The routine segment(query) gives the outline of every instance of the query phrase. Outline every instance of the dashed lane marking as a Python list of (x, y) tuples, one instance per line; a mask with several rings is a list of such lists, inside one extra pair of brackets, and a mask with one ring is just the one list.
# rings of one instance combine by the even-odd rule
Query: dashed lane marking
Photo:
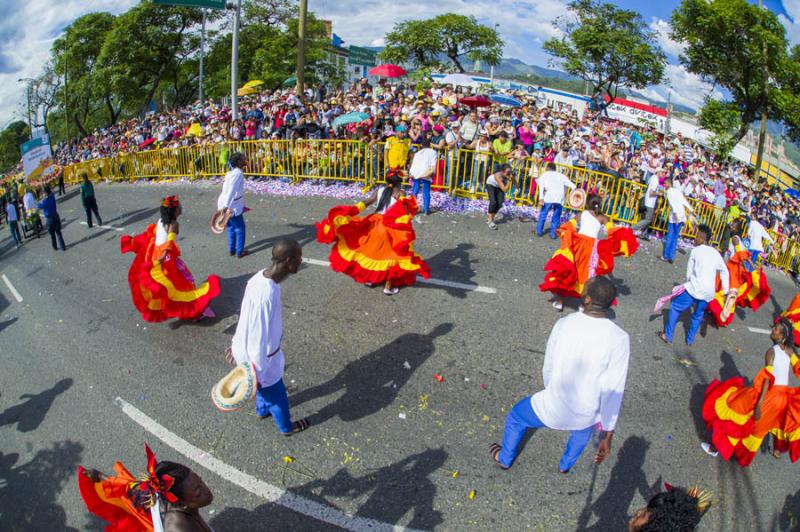
[(10, 281), (5, 274), (2, 274), (2, 278), (7, 287), (14, 297), (18, 303), (22, 303), (23, 299), (20, 293), (16, 289)]

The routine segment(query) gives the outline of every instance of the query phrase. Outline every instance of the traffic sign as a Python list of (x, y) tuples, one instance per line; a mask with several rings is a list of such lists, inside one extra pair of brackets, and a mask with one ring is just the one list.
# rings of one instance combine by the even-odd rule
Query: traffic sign
[(226, 0), (154, 0), (155, 4), (196, 7), (212, 9), (225, 9)]

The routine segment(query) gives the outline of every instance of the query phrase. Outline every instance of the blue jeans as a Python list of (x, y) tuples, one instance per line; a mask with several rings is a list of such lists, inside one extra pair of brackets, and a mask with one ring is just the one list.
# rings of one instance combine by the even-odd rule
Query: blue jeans
[(676, 256), (677, 245), (683, 223), (668, 223), (667, 234), (664, 241), (663, 258), (667, 260), (674, 261)]
[[(502, 444), (502, 449), (497, 458), (504, 467), (511, 467), (518, 453), (520, 443), (524, 435), (529, 428), (538, 428), (545, 427), (544, 423), (537, 416), (531, 405), (531, 398), (529, 395), (517, 403), (507, 415)], [(558, 467), (563, 472), (569, 471), (576, 462), (589, 442), (594, 431), (594, 425), (584, 429), (572, 431), (565, 450)]]
[[(750, 251), (751, 259), (754, 265), (758, 265), (758, 261), (760, 257), (761, 251), (753, 250), (748, 250)], [(745, 268), (748, 272), (752, 272), (753, 271), (751, 267), (750, 267), (748, 263), (745, 263)]]
[(228, 221), (226, 225), (227, 229), (229, 248), (229, 253), (234, 253), (238, 256), (242, 254), (245, 243), (245, 222), (242, 214), (236, 216), (232, 216)]
[(538, 236), (543, 236), (545, 221), (549, 212), (552, 211), (552, 216), (550, 222), (550, 230), (551, 238), (555, 239), (557, 238), (556, 231), (560, 225), (562, 208), (563, 208), (561, 203), (545, 203), (540, 212), (536, 231)]
[(672, 342), (677, 321), (680, 315), (685, 311), (694, 306), (694, 310), (692, 314), (690, 326), (687, 332), (686, 340), (687, 346), (692, 344), (699, 330), (708, 302), (706, 301), (697, 299), (691, 296), (688, 291), (685, 291), (671, 301), (670, 314), (665, 330), (665, 335), (668, 341)]
[(13, 239), (16, 245), (22, 245), (22, 238), (19, 230), (18, 221), (8, 221), (9, 228)]
[(414, 179), (413, 182), (412, 193), (415, 198), (418, 194), (421, 186), (422, 191), (424, 214), (430, 214), (431, 181), (426, 179)]
[(256, 414), (261, 417), (272, 416), (278, 428), (283, 434), (292, 431), (292, 425), (287, 393), (283, 380), (281, 379), (272, 385), (267, 387), (258, 386), (256, 394)]

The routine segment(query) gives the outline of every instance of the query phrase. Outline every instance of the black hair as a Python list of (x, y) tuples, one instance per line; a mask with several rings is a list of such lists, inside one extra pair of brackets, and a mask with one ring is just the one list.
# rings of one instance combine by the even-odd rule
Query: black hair
[(547, 163), (547, 170), (550, 171), (555, 171), (556, 169), (557, 168), (555, 163), (551, 161)]
[[(156, 465), (155, 472), (156, 476), (160, 479), (163, 475), (169, 475), (174, 482), (168, 491), (177, 497), (179, 502), (184, 498), (183, 485), (186, 481), (191, 473), (190, 469), (182, 464), (166, 461), (161, 461)], [(149, 484), (136, 482), (129, 490), (127, 494), (133, 506), (136, 508), (145, 510), (150, 508), (155, 501), (156, 494), (155, 490), (149, 489)]]
[(602, 209), (602, 200), (600, 196), (596, 194), (592, 194), (587, 197), (586, 203), (586, 209), (594, 213), (599, 213)]
[(697, 233), (703, 235), (706, 242), (709, 242), (713, 233), (711, 229), (708, 225), (704, 224), (700, 224), (697, 228)]
[(698, 506), (698, 500), (681, 487), (674, 487), (669, 491), (660, 493), (652, 497), (648, 503), (647, 507), (649, 518), (646, 524), (639, 528), (639, 532), (689, 532), (695, 530), (702, 516)]
[(390, 203), (392, 195), (394, 189), (400, 185), (401, 180), (397, 172), (391, 170), (386, 177), (386, 185), (387, 185), (380, 195), (376, 208), (376, 212), (382, 212)]
[(789, 346), (793, 348), (794, 342), (793, 328), (792, 324), (786, 317), (781, 317), (774, 323), (780, 326), (784, 335), (784, 340), (783, 345)]
[(85, 181), (89, 180), (88, 179), (88, 174), (84, 172), (84, 173), (81, 174), (81, 178)]
[(43, 189), (44, 193), (46, 196), (51, 194), (52, 191), (49, 185), (45, 185)]
[(244, 165), (245, 155), (241, 152), (234, 152), (229, 158), (229, 163), (232, 168), (240, 168)]
[(592, 279), (587, 288), (587, 295), (589, 295), (594, 305), (604, 309), (610, 308), (617, 295), (617, 291), (615, 285), (606, 276), (599, 276)]
[(295, 256), (301, 248), (300, 244), (295, 239), (279, 239), (274, 245), (272, 249), (272, 260), (275, 264), (289, 259)]
[(179, 208), (179, 203), (170, 207), (164, 206), (162, 205), (160, 208), (160, 219), (165, 229), (177, 218), (177, 212)]

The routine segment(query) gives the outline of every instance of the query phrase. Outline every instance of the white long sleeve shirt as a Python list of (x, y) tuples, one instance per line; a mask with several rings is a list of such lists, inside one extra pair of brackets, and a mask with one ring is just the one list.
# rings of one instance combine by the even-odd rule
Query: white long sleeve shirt
[(546, 171), (540, 177), (538, 181), (538, 185), (540, 189), (540, 199), (547, 203), (563, 203), (565, 196), (565, 188), (575, 189), (576, 185), (565, 175), (556, 171)]
[(599, 423), (604, 431), (614, 431), (622, 403), (630, 355), (630, 344), (629, 335), (609, 319), (592, 317), (580, 311), (560, 319), (554, 326), (547, 343), (543, 371), (544, 389), (531, 397), (532, 408), (547, 427), (562, 430), (580, 430)]
[(752, 219), (749, 224), (748, 237), (750, 240), (750, 245), (749, 249), (751, 250), (760, 252), (764, 250), (763, 243), (764, 240), (771, 243), (773, 239), (761, 223), (754, 219)]
[(681, 191), (677, 186), (674, 185), (666, 191), (665, 195), (670, 207), (669, 223), (684, 223), (687, 218), (687, 210), (691, 209), (691, 206)]
[(248, 281), (241, 306), (238, 324), (232, 342), (232, 354), (238, 363), (253, 362), (260, 387), (268, 387), (278, 382), (283, 376), (285, 360), (281, 345), (283, 332), (282, 325), (281, 292), (279, 285), (272, 280), (264, 277), (264, 270), (257, 273)]
[(244, 176), (242, 170), (238, 168), (234, 168), (228, 172), (225, 176), (221, 193), (218, 198), (217, 209), (230, 208), (235, 216), (242, 215), (245, 206), (244, 199)]
[(727, 293), (729, 289), (729, 273), (726, 264), (717, 250), (707, 245), (696, 246), (691, 252), (688, 261), (685, 287), (688, 293), (697, 300), (710, 301), (714, 298), (716, 291), (716, 277), (719, 273), (723, 293)]

